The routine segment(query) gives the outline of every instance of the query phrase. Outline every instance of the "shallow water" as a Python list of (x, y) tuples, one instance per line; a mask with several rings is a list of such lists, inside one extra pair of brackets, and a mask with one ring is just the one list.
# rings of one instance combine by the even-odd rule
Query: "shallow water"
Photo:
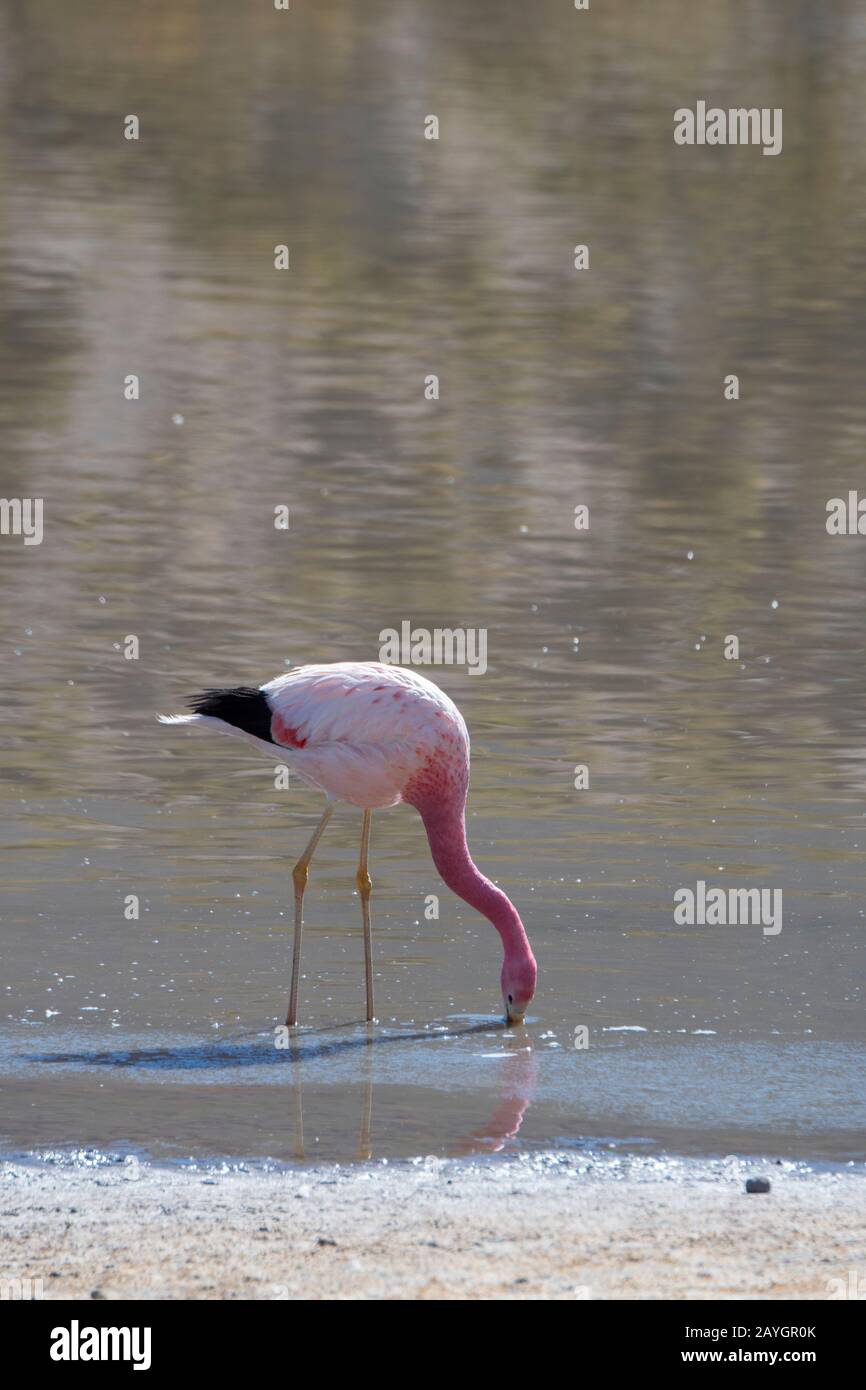
[[(212, 0), (156, 0), (146, 8), (24, 2), (0, 17), (5, 124), (0, 249), (0, 487), (4, 496), (45, 497), (44, 543), (1, 537), (4, 758), (0, 962), (0, 1145), (13, 1151), (85, 1144), (156, 1153), (344, 1159), (609, 1144), (696, 1153), (759, 1152), (832, 1160), (861, 1156), (864, 1115), (864, 539), (827, 536), (825, 501), (866, 483), (863, 106), (866, 24), (841, 0), (794, 16), (769, 3), (694, 10), (683, 0), (638, 15), (624, 0), (580, 15), (558, 5), (330, 3), (281, 15)], [(417, 816), (405, 807), (373, 817), (377, 1028), (364, 1029), (360, 910), (353, 888), (360, 816), (339, 810), (315, 859), (307, 901), (301, 1034), (292, 1050), (273, 1047), (288, 988), (290, 867), (320, 813), (317, 797), (237, 745), (156, 726), (200, 685), (258, 682), (302, 661), (378, 658), (380, 630), (403, 623), (487, 630), (489, 670), (428, 669), (462, 707), (474, 739), (469, 838), (479, 863), (515, 898), (540, 961), (540, 988), (524, 1034), (500, 1027), (496, 933), (437, 882)], [(676, 148), (671, 111), (692, 94), (727, 104), (784, 107), (785, 150)], [(697, 882), (783, 890), (784, 928), (676, 926), (672, 894)], [(140, 114), (141, 141), (122, 140), (122, 115)], [(577, 241), (591, 244), (591, 271), (572, 270)], [(274, 244), (291, 245), (291, 271), (272, 269)], [(721, 380), (738, 371), (742, 399), (724, 401)], [(438, 144), (420, 135), (429, 111), (443, 123)], [(123, 377), (140, 374), (141, 400), (123, 400)], [(427, 373), (440, 375), (441, 400), (423, 399)], [(722, 659), (728, 633), (740, 636), (741, 660)], [(577, 504), (590, 505), (590, 531), (574, 531)], [(288, 533), (272, 526), (278, 504), (292, 509)], [(141, 897), (140, 920), (124, 920), (126, 895)], [(590, 789), (574, 790), (575, 765), (589, 766)], [(438, 921), (423, 916), (428, 894), (441, 895)], [(139, 660), (123, 659), (127, 635), (140, 638)]]

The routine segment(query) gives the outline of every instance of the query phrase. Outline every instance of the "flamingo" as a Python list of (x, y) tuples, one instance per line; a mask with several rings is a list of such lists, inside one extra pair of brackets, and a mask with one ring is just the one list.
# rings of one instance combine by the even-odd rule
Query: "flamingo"
[(286, 1026), (297, 1024), (304, 893), (309, 879), (309, 865), (338, 800), (362, 809), (361, 845), (356, 880), (361, 903), (364, 941), (367, 1022), (373, 1021), (372, 936), (370, 906), (372, 883), (368, 869), (372, 811), (405, 802), (415, 807), (422, 817), (435, 867), (449, 888), (491, 922), (501, 937), (504, 952), (500, 981), (507, 1023), (521, 1024), (536, 986), (537, 967), (521, 918), (508, 896), (481, 873), (470, 856), (465, 833), (465, 808), (469, 777), (469, 735), (459, 708), (437, 685), (412, 670), (380, 663), (342, 662), (299, 666), (261, 686), (208, 689), (188, 702), (193, 714), (158, 716), (160, 722), (220, 731), (245, 738), (262, 751), (292, 767), (306, 784), (326, 794), (324, 812), (294, 868), (294, 929), (291, 984)]

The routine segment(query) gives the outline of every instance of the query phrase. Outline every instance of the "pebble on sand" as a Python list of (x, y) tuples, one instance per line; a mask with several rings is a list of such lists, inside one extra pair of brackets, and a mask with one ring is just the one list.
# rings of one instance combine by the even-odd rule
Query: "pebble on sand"
[(746, 1192), (751, 1194), (756, 1193), (769, 1193), (771, 1189), (771, 1184), (768, 1178), (750, 1178), (746, 1180), (745, 1187)]

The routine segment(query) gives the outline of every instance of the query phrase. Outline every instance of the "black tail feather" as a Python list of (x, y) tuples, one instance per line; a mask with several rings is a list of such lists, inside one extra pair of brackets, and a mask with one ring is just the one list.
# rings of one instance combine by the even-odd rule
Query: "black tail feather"
[(240, 686), (232, 688), (209, 689), (189, 699), (190, 708), (196, 713), (221, 719), (231, 725), (266, 742), (274, 742), (271, 736), (272, 711), (263, 692), (257, 688)]

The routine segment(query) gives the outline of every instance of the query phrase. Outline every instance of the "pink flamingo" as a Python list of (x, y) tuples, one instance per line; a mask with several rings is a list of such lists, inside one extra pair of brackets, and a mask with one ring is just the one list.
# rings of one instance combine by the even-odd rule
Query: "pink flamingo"
[(215, 729), (250, 739), (257, 747), (293, 768), (305, 783), (325, 793), (328, 805), (293, 871), (295, 907), (292, 976), (286, 1024), (297, 1023), (303, 902), (310, 862), (338, 799), (363, 809), (360, 856), (356, 879), (362, 906), (368, 1022), (373, 1020), (372, 944), (368, 863), (372, 811), (407, 801), (422, 816), (435, 866), (450, 889), (490, 920), (502, 939), (504, 950), (501, 986), (507, 1021), (520, 1024), (535, 990), (537, 967), (523, 924), (510, 899), (478, 870), (469, 853), (465, 831), (465, 807), (469, 778), (469, 736), (460, 710), (440, 688), (411, 670), (379, 663), (342, 662), (298, 667), (258, 688), (244, 687), (208, 690), (190, 702), (193, 715), (159, 716), (161, 722)]

